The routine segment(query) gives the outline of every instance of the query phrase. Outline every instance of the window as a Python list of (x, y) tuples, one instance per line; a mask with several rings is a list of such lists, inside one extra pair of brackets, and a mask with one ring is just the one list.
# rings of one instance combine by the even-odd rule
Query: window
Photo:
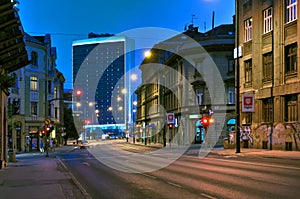
[(247, 84), (251, 84), (252, 82), (252, 59), (248, 60), (247, 59), (244, 63), (245, 73), (245, 83)]
[(298, 120), (297, 113), (297, 95), (295, 94), (293, 95), (287, 95), (285, 98), (285, 122), (294, 122)]
[(37, 91), (38, 89), (38, 77), (35, 76), (31, 76), (30, 79), (30, 90), (33, 91)]
[(250, 18), (246, 20), (244, 24), (245, 26), (245, 42), (247, 42), (251, 40), (252, 40), (252, 18)]
[(202, 105), (203, 103), (203, 89), (201, 88), (197, 88), (196, 91), (196, 105)]
[(58, 93), (58, 88), (56, 87), (54, 87), (54, 98), (59, 98)]
[(52, 115), (52, 111), (53, 105), (49, 103), (48, 108), (48, 116), (51, 117)]
[(272, 79), (273, 75), (273, 54), (274, 53), (270, 52), (263, 55), (263, 77), (264, 81), (268, 81)]
[(37, 112), (38, 104), (37, 102), (31, 102), (31, 115), (37, 116), (38, 110)]
[(31, 53), (31, 62), (33, 66), (38, 66), (38, 56), (37, 52), (33, 51)]
[(48, 80), (48, 94), (51, 94), (52, 92), (52, 81), (50, 80)]
[(297, 0), (286, 0), (286, 23), (292, 22), (293, 21), (297, 19)]
[(273, 98), (265, 98), (267, 99), (263, 99), (262, 102), (263, 103), (262, 106), (263, 110), (262, 111), (262, 116), (263, 122), (265, 122), (269, 123), (273, 121)]
[(55, 117), (54, 115), (55, 119), (58, 119), (58, 107), (55, 107)]
[(263, 11), (265, 12), (263, 12), (264, 18), (264, 26), (263, 33), (265, 34), (271, 32), (273, 30), (272, 13), (272, 7), (269, 8)]
[(228, 104), (235, 104), (235, 90), (234, 86), (229, 86), (228, 89)]
[(297, 72), (297, 44), (295, 43), (290, 45), (289, 45), (285, 47), (285, 72), (286, 74), (290, 73), (294, 73)]
[(251, 112), (247, 112), (245, 113), (244, 114), (245, 124), (251, 124), (252, 122), (252, 113)]
[(228, 59), (228, 73), (234, 73), (235, 71), (235, 63), (234, 59)]

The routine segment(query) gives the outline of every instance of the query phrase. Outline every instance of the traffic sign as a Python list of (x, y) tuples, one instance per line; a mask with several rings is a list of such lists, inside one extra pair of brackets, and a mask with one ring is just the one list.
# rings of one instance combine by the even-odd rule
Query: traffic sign
[(175, 116), (174, 113), (167, 113), (167, 124), (174, 124), (174, 120)]
[(47, 126), (48, 125), (52, 122), (51, 121), (48, 117), (47, 120), (46, 118), (44, 122)]

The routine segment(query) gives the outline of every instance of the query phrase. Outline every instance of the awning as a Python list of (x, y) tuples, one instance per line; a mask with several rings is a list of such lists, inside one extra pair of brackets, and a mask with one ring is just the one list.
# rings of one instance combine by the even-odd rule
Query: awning
[(236, 123), (236, 119), (232, 118), (233, 119), (229, 119), (227, 123), (227, 125), (235, 125)]

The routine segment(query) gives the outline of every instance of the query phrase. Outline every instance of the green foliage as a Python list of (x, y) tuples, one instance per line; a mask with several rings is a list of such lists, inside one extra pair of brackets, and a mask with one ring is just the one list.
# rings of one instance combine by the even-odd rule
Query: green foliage
[(0, 71), (0, 84), (2, 89), (7, 90), (8, 90), (8, 88), (15, 86), (16, 82), (16, 80), (17, 78), (15, 73), (13, 73), (10, 75), (8, 75), (8, 73), (2, 71), (1, 73)]
[(75, 126), (74, 119), (73, 117), (72, 110), (67, 108), (64, 108), (64, 120), (65, 130), (66, 134), (64, 138), (65, 138), (66, 141), (68, 138), (72, 138), (77, 139), (79, 138), (78, 132)]

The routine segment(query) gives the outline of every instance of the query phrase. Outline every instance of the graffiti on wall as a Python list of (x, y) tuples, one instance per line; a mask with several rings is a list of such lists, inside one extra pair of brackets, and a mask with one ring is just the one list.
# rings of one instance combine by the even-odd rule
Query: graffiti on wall
[(292, 143), (293, 147), (295, 150), (299, 150), (300, 138), (300, 124), (287, 124), (279, 123), (273, 126), (269, 125), (262, 125), (253, 131), (252, 134), (253, 142), (255, 146), (252, 147), (255, 147), (260, 148), (263, 141), (264, 142), (270, 143), (270, 136), (272, 136), (272, 145), (276, 148), (274, 149), (279, 149), (284, 150), (286, 146), (286, 143)]
[(243, 141), (250, 141), (251, 144), (253, 141), (252, 137), (251, 136), (251, 130), (250, 126), (243, 126), (245, 127), (240, 127), (240, 139), (241, 143)]

